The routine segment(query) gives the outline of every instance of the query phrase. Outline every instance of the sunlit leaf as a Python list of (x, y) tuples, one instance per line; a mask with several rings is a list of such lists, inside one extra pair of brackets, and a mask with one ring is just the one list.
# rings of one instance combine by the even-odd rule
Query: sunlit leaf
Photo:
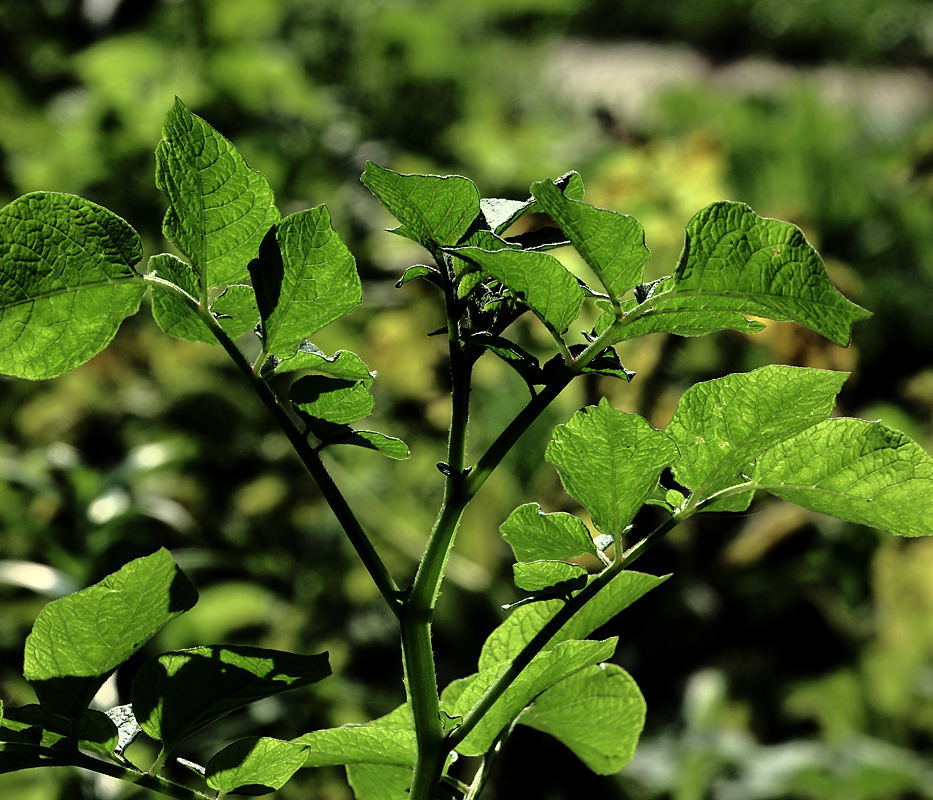
[[(463, 755), (483, 755), (490, 747), (496, 738), (534, 698), (543, 691), (574, 672), (612, 657), (618, 639), (614, 637), (603, 641), (584, 641), (568, 640), (538, 654), (480, 720), (476, 726), (457, 746), (457, 751)], [(453, 707), (445, 710), (452, 716), (465, 716), (489, 687), (493, 685), (508, 665), (507, 660), (481, 669), (475, 678), (466, 686)]]
[[(683, 394), (666, 432), (678, 445), (681, 457), (672, 465), (677, 482), (693, 491), (693, 501), (699, 502), (721, 490), (747, 481), (753, 461), (766, 450), (829, 417), (847, 373), (782, 366), (768, 366), (746, 374), (735, 374), (694, 385)], [(732, 495), (706, 508), (710, 510), (741, 511), (748, 507), (753, 495), (753, 490), (741, 495)]]
[(266, 232), (279, 217), (272, 190), (264, 176), (250, 168), (234, 145), (201, 119), (192, 114), (178, 98), (164, 119), (161, 140), (156, 151), (156, 186), (166, 194), (170, 205), (163, 223), (163, 233), (188, 258), (202, 290), (219, 285), (242, 282), (248, 277), (247, 264), (255, 255)]
[(641, 416), (617, 411), (603, 397), (596, 407), (587, 407), (576, 413), (568, 423), (556, 427), (546, 450), (545, 458), (556, 467), (566, 490), (591, 513), (594, 524), (600, 532), (612, 535), (622, 532), (657, 483), (660, 472), (677, 458), (677, 446), (666, 434), (653, 428)]
[(630, 762), (645, 722), (646, 706), (643, 696), (631, 676), (620, 667), (613, 664), (597, 664), (571, 675), (542, 693), (518, 718), (518, 722), (554, 736), (567, 746), (596, 774), (606, 775), (616, 772)]
[(137, 312), (146, 288), (140, 275), (133, 269), (142, 257), (141, 243), (135, 230), (121, 218), (92, 202), (70, 195), (40, 192), (22, 196), (0, 210), (0, 373), (36, 380), (58, 376), (89, 360), (109, 344), (124, 319)]
[(584, 299), (583, 292), (576, 278), (555, 258), (549, 254), (530, 251), (500, 250), (492, 252), (470, 247), (458, 248), (448, 250), (455, 256), (476, 265), (484, 274), (501, 282), (526, 304), (537, 316), (558, 332), (564, 332), (580, 313)]
[(742, 328), (741, 315), (752, 315), (780, 321), (797, 321), (842, 346), (849, 344), (851, 324), (871, 314), (840, 295), (828, 278), (822, 260), (795, 225), (757, 216), (747, 205), (722, 200), (699, 212), (687, 225), (684, 248), (675, 274), (657, 285), (648, 300), (622, 310), (627, 314), (618, 325), (613, 342), (648, 333), (665, 331), (695, 336), (719, 328)]
[(545, 514), (537, 503), (521, 505), (514, 510), (500, 528), (503, 538), (512, 548), (517, 560), (521, 562), (554, 559), (567, 559), (587, 554), (596, 555), (596, 548), (589, 532), (582, 520), (565, 512)]
[(164, 548), (152, 555), (132, 561), (97, 584), (48, 604), (42, 609), (26, 641), (24, 676), (32, 685), (42, 705), (51, 712), (67, 719), (79, 719), (108, 675), (136, 652), (170, 620), (191, 608), (197, 600), (197, 591)]
[(206, 767), (205, 778), (208, 786), (221, 792), (257, 796), (270, 793), (284, 786), (297, 770), (305, 765), (305, 749), (301, 744), (265, 737), (239, 740), (227, 746), (211, 758)]
[(349, 351), (342, 350), (329, 357), (322, 351), (310, 342), (305, 341), (292, 356), (283, 359), (277, 363), (275, 370), (276, 374), (301, 370), (310, 370), (323, 373), (338, 378), (355, 381), (372, 381), (376, 374), (371, 372), (357, 355)]
[(643, 227), (632, 217), (567, 198), (551, 181), (539, 181), (532, 186), (532, 193), (535, 198), (568, 237), (576, 249), (600, 280), (606, 292), (613, 298), (618, 299), (643, 280), (643, 266), (651, 255), (645, 245)]
[(754, 488), (763, 488), (775, 495), (810, 509), (905, 536), (933, 535), (933, 458), (906, 435), (879, 422), (842, 418), (822, 422), (781, 443), (760, 457), (753, 483)]
[[(566, 624), (560, 630), (550, 641), (545, 649), (549, 649), (566, 640), (584, 639), (649, 591), (664, 582), (668, 577), (658, 577), (624, 569), (616, 576)], [(478, 666), (481, 671), (515, 657), (521, 650), (564, 605), (564, 600), (554, 599), (517, 607), (510, 614), (487, 638), (482, 649)]]
[(332, 226), (328, 210), (323, 205), (287, 216), (271, 229), (259, 246), (259, 256), (248, 265), (262, 320), (261, 333), (266, 351), (280, 358), (292, 356), (303, 341), (321, 328), (353, 310), (361, 302), (362, 292), (354, 258)]
[(309, 375), (301, 378), (293, 384), (289, 393), (289, 398), (303, 413), (332, 423), (345, 425), (356, 422), (371, 414), (373, 410), (374, 401), (368, 389), (369, 381), (359, 380), (355, 381), (321, 375)]
[(305, 766), (312, 767), (361, 763), (392, 765), (412, 767), (417, 755), (415, 736), (412, 730), (395, 730), (367, 725), (350, 725), (342, 727), (320, 730), (305, 734), (293, 740), (305, 746)]
[(474, 183), (460, 176), (409, 175), (397, 173), (368, 162), (361, 179), (364, 184), (377, 198), (402, 224), (392, 232), (414, 240), (432, 252), (438, 245), (455, 245), (464, 236), (480, 213), (479, 195)]
[(513, 575), (515, 584), (519, 588), (529, 592), (538, 592), (557, 589), (562, 593), (569, 595), (571, 591), (581, 589), (586, 585), (587, 571), (581, 566), (560, 561), (532, 561), (513, 564)]

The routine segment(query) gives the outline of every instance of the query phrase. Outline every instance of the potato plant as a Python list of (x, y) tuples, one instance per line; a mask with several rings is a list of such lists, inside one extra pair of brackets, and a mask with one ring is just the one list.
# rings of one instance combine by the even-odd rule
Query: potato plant
[[(328, 355), (313, 343), (314, 334), (359, 306), (363, 292), (355, 261), (321, 205), (281, 218), (270, 186), (223, 136), (177, 101), (166, 116), (156, 154), (156, 183), (169, 201), (162, 230), (178, 254), (155, 254), (143, 268), (139, 235), (117, 214), (79, 197), (43, 191), (25, 195), (0, 210), (0, 373), (32, 380), (54, 378), (82, 364), (104, 349), (149, 292), (154, 320), (168, 336), (222, 346), (281, 429), (328, 503), (400, 628), (405, 700), (394, 711), (367, 724), (309, 731), (294, 739), (248, 738), (230, 743), (193, 771), (185, 784), (161, 773), (188, 737), (251, 702), (328, 678), (328, 657), (214, 643), (154, 656), (134, 675), (130, 702), (103, 712), (90, 707), (103, 682), (169, 622), (197, 603), (197, 591), (165, 549), (131, 562), (98, 584), (52, 602), (41, 611), (25, 644), (24, 674), (39, 702), (1, 710), (0, 771), (65, 765), (110, 775), (179, 799), (273, 792), (302, 768), (341, 765), (358, 800), (473, 798), (480, 796), (503, 742), (518, 724), (554, 735), (596, 773), (613, 774), (631, 760), (645, 720), (645, 701), (632, 677), (612, 661), (617, 639), (590, 639), (598, 628), (666, 580), (631, 569), (646, 550), (685, 520), (704, 512), (743, 512), (760, 490), (815, 510), (906, 537), (933, 534), (933, 459), (905, 435), (879, 422), (830, 417), (846, 373), (776, 365), (696, 384), (685, 392), (664, 431), (602, 399), (556, 427), (543, 455), (585, 514), (544, 513), (537, 502), (518, 506), (501, 524), (501, 534), (515, 553), (514, 582), (523, 595), (485, 641), (478, 663), (445, 688), (437, 684), (431, 625), (460, 519), (522, 434), (572, 381), (588, 374), (635, 380), (619, 357), (627, 341), (652, 334), (700, 336), (727, 328), (753, 334), (768, 320), (797, 322), (845, 347), (854, 323), (870, 315), (834, 289), (819, 256), (795, 225), (758, 216), (742, 203), (718, 202), (698, 212), (686, 227), (683, 250), (672, 274), (646, 284), (643, 269), (649, 258), (642, 227), (633, 217), (586, 204), (582, 179), (575, 172), (534, 183), (526, 200), (482, 198), (473, 182), (461, 176), (405, 175), (369, 163), (361, 181), (401, 223), (391, 233), (411, 239), (426, 250), (426, 263), (409, 267), (398, 282), (428, 281), (445, 310), (451, 386), (451, 414), (447, 451), (438, 464), (445, 492), (413, 583), (399, 585), (321, 459), (327, 448), (355, 446), (398, 460), (409, 456), (402, 440), (358, 425), (373, 411), (371, 366), (346, 349)], [(487, 353), (511, 366), (527, 386), (528, 400), (472, 464), (467, 457), (472, 368)], [(553, 356), (542, 361), (514, 341), (512, 324), (523, 314), (535, 319), (553, 341)], [(597, 280), (588, 285), (548, 251), (573, 246)], [(125, 749), (141, 733), (159, 744), (153, 764), (131, 764)], [(632, 522), (646, 503), (660, 508), (664, 521), (645, 531)], [(556, 223), (510, 236), (515, 222), (534, 212)], [(578, 335), (572, 330), (586, 304), (595, 323)], [(258, 355), (243, 347), (246, 336), (258, 336)], [(474, 756), (467, 776), (455, 761)]]

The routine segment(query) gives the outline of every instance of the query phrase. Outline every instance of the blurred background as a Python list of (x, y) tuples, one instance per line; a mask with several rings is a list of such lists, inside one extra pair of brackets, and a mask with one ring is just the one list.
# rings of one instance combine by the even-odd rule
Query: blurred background
[[(629, 386), (598, 378), (571, 388), (525, 436), (465, 519), (438, 612), (435, 640), (441, 684), (473, 671), (481, 643), (513, 599), (510, 552), (497, 533), (502, 520), (521, 502), (577, 512), (542, 453), (552, 427), (601, 395), (664, 426), (682, 392), (694, 382), (775, 362), (851, 371), (837, 413), (885, 420), (933, 449), (933, 5), (923, 0), (352, 0), (0, 0), (0, 204), (39, 189), (78, 193), (117, 212), (141, 232), (148, 256), (167, 249), (159, 228), (166, 204), (153, 185), (154, 153), (162, 118), (176, 95), (231, 140), (270, 179), (283, 214), (324, 202), (356, 257), (364, 280), (364, 305), (315, 339), (323, 350), (353, 349), (377, 372), (375, 427), (409, 442), (412, 459), (398, 464), (367, 452), (337, 452), (327, 462), (400, 582), (412, 575), (440, 498), (449, 398), (442, 342), (425, 335), (443, 324), (436, 291), (421, 281), (393, 288), (403, 269), (425, 257), (412, 243), (382, 232), (395, 224), (357, 180), (367, 158), (397, 170), (465, 174), (487, 195), (525, 199), (531, 182), (577, 169), (590, 202), (636, 216), (646, 228), (651, 279), (672, 271), (689, 218), (714, 199), (734, 199), (803, 227), (840, 290), (876, 315), (856, 327), (853, 346), (843, 350), (794, 325), (773, 323), (753, 338), (729, 332), (700, 339), (654, 337), (629, 344), (619, 355), (638, 375)], [(163, 546), (169, 547), (202, 592), (196, 609), (171, 624), (107, 686), (103, 703), (128, 702), (128, 686), (143, 658), (164, 650), (225, 641), (331, 655), (335, 677), (290, 696), (263, 701), (188, 742), (184, 755), (198, 762), (241, 735), (289, 736), (384, 714), (404, 700), (395, 625), (311, 482), (220, 349), (168, 339), (142, 309), (105, 352), (72, 373), (40, 384), (0, 377), (0, 698), (14, 706), (34, 700), (21, 675), (23, 641), (41, 606)], [(488, 797), (764, 800), (771, 798), (871, 800), (933, 797), (933, 541), (901, 540), (762, 497), (748, 514), (696, 517), (644, 557), (638, 569), (674, 577), (600, 632), (622, 637), (616, 660), (634, 675), (649, 702), (647, 728), (635, 761), (617, 776), (597, 777), (546, 735), (519, 727), (496, 768)], [(471, 456), (475, 458), (526, 400), (523, 382), (489, 355), (477, 365)], [(44, 770), (0, 776), (0, 796), (25, 800), (143, 797), (141, 790), (64, 771)], [(278, 797), (349, 799), (341, 769), (303, 771)], [(548, 352), (541, 330), (519, 330), (527, 347)], [(147, 767), (155, 753), (144, 741), (128, 754)]]

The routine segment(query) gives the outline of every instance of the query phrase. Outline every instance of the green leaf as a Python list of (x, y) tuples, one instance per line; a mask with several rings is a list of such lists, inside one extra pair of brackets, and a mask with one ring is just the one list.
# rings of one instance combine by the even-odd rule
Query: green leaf
[(24, 706), (7, 708), (2, 727), (15, 732), (41, 728), (41, 744), (46, 747), (51, 747), (65, 740), (72, 740), (76, 735), (79, 748), (108, 755), (114, 752), (118, 743), (118, 733), (114, 724), (108, 716), (99, 710), (86, 709), (76, 727), (73, 720), (65, 719), (52, 713), (46, 708), (37, 704), (31, 704)]
[(813, 510), (904, 536), (933, 535), (933, 458), (906, 435), (879, 422), (843, 418), (826, 420), (781, 443), (760, 457), (753, 483), (753, 488), (763, 488), (775, 495)]
[(354, 258), (332, 226), (328, 209), (322, 205), (289, 216), (270, 229), (260, 245), (258, 258), (248, 264), (262, 320), (261, 333), (265, 350), (281, 358), (292, 356), (303, 341), (324, 326), (349, 313), (362, 301), (362, 290)]
[(569, 594), (573, 591), (581, 589), (586, 585), (587, 573), (586, 569), (581, 566), (560, 561), (542, 560), (544, 561), (520, 562), (513, 565), (514, 582), (519, 588), (529, 592), (541, 592), (549, 589), (554, 593)]
[(252, 796), (257, 796), (273, 792), (284, 786), (297, 770), (305, 765), (305, 749), (302, 745), (272, 738), (263, 737), (239, 740), (227, 746), (211, 758), (206, 767), (205, 777), (208, 786), (222, 793), (234, 793)]
[(410, 787), (413, 779), (412, 768), (373, 764), (351, 764), (346, 767), (347, 776), (356, 800), (408, 800)]
[(503, 538), (512, 548), (518, 562), (528, 562), (542, 560), (567, 559), (587, 554), (598, 555), (590, 533), (581, 519), (564, 512), (545, 514), (536, 502), (520, 506), (514, 510), (500, 528)]
[(178, 98), (164, 119), (161, 140), (156, 150), (156, 186), (167, 195), (170, 205), (163, 223), (163, 233), (186, 256), (196, 275), (199, 288), (204, 291), (218, 285), (243, 282), (248, 276), (247, 265), (254, 256), (266, 232), (279, 217), (272, 190), (264, 176), (250, 168), (234, 145), (201, 119), (192, 114)]
[(628, 307), (613, 342), (652, 332), (666, 331), (695, 336), (723, 326), (741, 329), (740, 315), (753, 315), (779, 321), (796, 321), (816, 331), (840, 346), (849, 344), (851, 324), (871, 315), (842, 296), (830, 282), (821, 259), (798, 228), (792, 224), (758, 217), (749, 207), (741, 203), (722, 201), (713, 204), (701, 211), (688, 223), (683, 251), (674, 275), (657, 285), (649, 298), (634, 308)]
[(424, 278), (436, 286), (441, 285), (440, 280), (440, 274), (437, 269), (426, 265), (415, 265), (406, 269), (402, 276), (395, 284), (396, 288), (400, 288), (407, 283), (418, 278)]
[(556, 467), (566, 490), (591, 513), (594, 524), (599, 531), (611, 535), (621, 534), (656, 485), (661, 471), (677, 458), (677, 447), (666, 434), (653, 428), (641, 416), (621, 412), (611, 407), (604, 397), (596, 407), (591, 406), (578, 411), (569, 422), (555, 428), (544, 457)]
[(200, 317), (191, 303), (197, 304), (200, 290), (198, 277), (187, 263), (170, 254), (158, 254), (149, 259), (147, 278), (155, 278), (166, 281), (182, 290), (191, 300), (187, 301), (177, 290), (167, 287), (156, 281), (150, 281), (152, 292), (152, 311), (154, 320), (164, 332), (177, 338), (193, 341), (217, 344), (216, 338)]
[(362, 763), (392, 765), (410, 767), (414, 765), (417, 753), (415, 734), (409, 729), (392, 730), (368, 725), (350, 725), (337, 728), (319, 730), (302, 735), (293, 741), (306, 746), (304, 766), (313, 767)]
[(72, 720), (79, 719), (97, 691), (111, 673), (137, 651), (170, 620), (193, 607), (197, 600), (197, 591), (164, 548), (154, 554), (131, 562), (93, 586), (50, 603), (42, 609), (26, 641), (24, 676), (32, 685), (42, 706), (57, 715)]
[(35, 380), (56, 377), (85, 362), (105, 348), (125, 318), (137, 312), (146, 289), (141, 276), (133, 268), (143, 257), (139, 236), (129, 224), (110, 211), (81, 198), (63, 194), (37, 192), (20, 197), (0, 210), (0, 373)]
[[(672, 466), (678, 483), (692, 490), (691, 499), (695, 504), (726, 488), (747, 482), (754, 461), (766, 450), (829, 417), (847, 373), (782, 366), (768, 366), (746, 374), (736, 374), (694, 385), (684, 393), (666, 430), (680, 450), (680, 457)], [(724, 498), (703, 510), (740, 511), (747, 509), (754, 495), (752, 491)]]
[(320, 375), (310, 375), (301, 378), (293, 384), (289, 393), (289, 399), (303, 413), (338, 425), (356, 422), (372, 413), (374, 402), (368, 390), (366, 381), (352, 381)]
[(560, 227), (589, 266), (594, 272), (611, 298), (618, 299), (643, 280), (643, 267), (650, 257), (650, 253), (645, 245), (643, 228), (635, 218), (568, 198), (550, 181), (539, 181), (531, 187), (532, 194), (542, 207)]
[(349, 351), (339, 351), (330, 357), (310, 342), (305, 341), (299, 347), (295, 354), (278, 362), (274, 371), (279, 374), (301, 370), (309, 370), (326, 374), (336, 378), (354, 381), (372, 381), (375, 377), (375, 373), (370, 371), (357, 355)]
[[(489, 229), (499, 235), (504, 234), (518, 219), (527, 214), (545, 211), (535, 198), (532, 197), (525, 201), (520, 201), (498, 198), (485, 198), (480, 201), (483, 214)], [(584, 196), (584, 185), (578, 172), (570, 171), (553, 182), (554, 186), (560, 190), (564, 196), (574, 200), (582, 200)]]
[(169, 652), (150, 660), (141, 668), (132, 685), (132, 700), (134, 713), (142, 728), (150, 737), (162, 742), (165, 751), (171, 751), (181, 740), (233, 711), (257, 700), (317, 682), (331, 674), (327, 654), (301, 655), (253, 647), (216, 645)]
[[(617, 636), (603, 641), (563, 641), (550, 650), (543, 651), (534, 658), (457, 747), (457, 752), (468, 756), (485, 754), (498, 736), (537, 695), (574, 672), (611, 657), (617, 644)], [(452, 709), (445, 709), (450, 716), (465, 716), (508, 666), (511, 661), (503, 661), (480, 670), (476, 677), (467, 684)]]
[(470, 247), (448, 248), (449, 253), (476, 265), (484, 274), (497, 280), (506, 286), (544, 322), (559, 333), (564, 332), (577, 317), (583, 305), (584, 295), (576, 278), (554, 257), (549, 254), (529, 251), (501, 250), (492, 252)]
[(643, 696), (631, 676), (615, 664), (600, 664), (589, 667), (566, 678), (541, 694), (518, 718), (518, 722), (554, 736), (568, 747), (594, 772), (601, 775), (608, 775), (616, 772), (630, 762), (645, 722), (646, 706)]
[[(575, 615), (560, 630), (546, 646), (545, 651), (564, 641), (584, 639), (649, 591), (664, 582), (668, 577), (658, 577), (624, 569), (604, 587)], [(479, 669), (483, 671), (497, 664), (514, 658), (533, 637), (564, 605), (564, 600), (554, 599), (517, 607), (487, 638), (483, 646), (479, 660)]]
[[(236, 339), (255, 328), (260, 319), (256, 296), (252, 287), (244, 284), (232, 284), (225, 288), (210, 305), (210, 310), (231, 339)], [(218, 343), (214, 338), (213, 343)]]
[(361, 179), (364, 184), (377, 198), (403, 225), (391, 232), (414, 240), (432, 252), (440, 245), (456, 245), (467, 232), (480, 214), (479, 194), (474, 184), (461, 176), (445, 176), (400, 174), (368, 162)]

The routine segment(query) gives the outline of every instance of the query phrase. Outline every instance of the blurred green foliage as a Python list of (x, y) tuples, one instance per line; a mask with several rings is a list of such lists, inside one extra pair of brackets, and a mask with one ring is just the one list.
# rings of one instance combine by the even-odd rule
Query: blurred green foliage
[[(487, 194), (524, 198), (532, 181), (579, 169), (591, 202), (635, 215), (645, 225), (655, 278), (670, 271), (691, 214), (715, 199), (730, 198), (802, 226), (821, 253), (837, 286), (877, 315), (856, 329), (856, 345), (844, 351), (791, 325), (773, 325), (757, 336), (640, 340), (620, 355), (639, 376), (628, 386), (597, 379), (560, 399), (507, 459), (463, 524), (435, 631), (440, 683), (461, 676), (512, 595), (508, 552), (497, 529), (515, 504), (549, 495), (550, 510), (573, 509), (541, 455), (551, 428), (600, 394), (663, 425), (691, 382), (775, 361), (855, 371), (840, 398), (840, 413), (885, 419), (933, 447), (933, 178), (933, 115), (929, 108), (896, 125), (856, 104), (830, 103), (804, 72), (743, 92), (699, 82), (659, 94), (640, 118), (568, 101), (548, 66), (567, 35), (604, 42), (620, 37), (693, 45), (717, 64), (751, 54), (809, 63), (928, 68), (933, 50), (933, 8), (919, 0), (646, 2), (595, 0), (356, 0), (136, 0), (4, 0), (0, 19), (0, 202), (38, 188), (79, 193), (121, 214), (143, 234), (148, 255), (166, 249), (159, 230), (165, 204), (153, 185), (153, 150), (175, 94), (229, 138), (271, 180), (283, 213), (325, 201), (361, 266), (365, 306), (315, 342), (326, 351), (353, 349), (376, 371), (376, 424), (409, 442), (413, 457), (402, 465), (364, 453), (341, 453), (330, 467), (401, 582), (413, 571), (443, 486), (435, 465), (446, 437), (449, 389), (440, 346), (426, 334), (442, 325), (430, 286), (392, 284), (422, 253), (410, 243), (381, 232), (392, 223), (357, 181), (366, 158), (403, 171), (463, 172)], [(301, 692), (300, 702), (267, 701), (229, 720), (214, 735), (228, 740), (244, 734), (290, 736), (387, 712), (402, 696), (396, 625), (283, 440), (218, 350), (166, 338), (143, 314), (125, 324), (113, 346), (77, 371), (43, 385), (0, 379), (0, 691), (14, 705), (31, 699), (20, 672), (23, 639), (40, 607), (52, 596), (92, 583), (131, 559), (167, 545), (201, 590), (202, 601), (146, 651), (225, 642), (331, 654), (335, 677)], [(499, 797), (850, 798), (933, 797), (933, 552), (928, 541), (883, 541), (874, 533), (773, 501), (742, 517), (686, 526), (644, 559), (643, 570), (676, 577), (615, 622), (621, 663), (634, 674), (649, 700), (648, 731), (637, 760), (619, 777), (595, 777), (547, 737), (522, 729), (510, 745), (510, 769), (494, 779)], [(473, 396), (478, 451), (519, 406), (525, 388), (500, 362), (479, 362)], [(27, 800), (113, 796), (79, 776), (42, 771), (0, 777), (0, 793)], [(279, 796), (348, 798), (341, 773), (324, 770), (302, 772)], [(529, 351), (547, 347), (530, 325), (515, 334)], [(192, 740), (191, 757), (223, 743)], [(119, 675), (113, 690), (125, 697), (131, 675)]]

